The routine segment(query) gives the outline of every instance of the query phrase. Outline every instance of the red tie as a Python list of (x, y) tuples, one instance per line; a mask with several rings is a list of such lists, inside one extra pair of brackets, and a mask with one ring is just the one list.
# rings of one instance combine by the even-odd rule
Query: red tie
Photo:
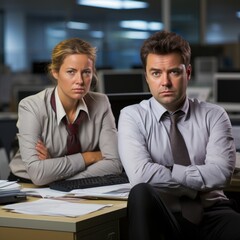
[(78, 135), (79, 129), (79, 125), (82, 119), (83, 115), (83, 111), (80, 111), (80, 112), (77, 118), (73, 124), (67, 122), (66, 115), (62, 120), (66, 127), (67, 133), (68, 131), (67, 146), (67, 154), (69, 155), (82, 152), (81, 151), (81, 147)]
[[(67, 154), (69, 155), (82, 152), (81, 151), (81, 147), (78, 134), (79, 134), (79, 127), (80, 123), (84, 116), (84, 111), (80, 111), (78, 116), (72, 125), (70, 122), (69, 124), (66, 118), (66, 115), (62, 120), (62, 122), (65, 124), (67, 132), (68, 132), (67, 143)], [(55, 113), (56, 113), (56, 103), (55, 101), (54, 90), (51, 96), (51, 105)]]

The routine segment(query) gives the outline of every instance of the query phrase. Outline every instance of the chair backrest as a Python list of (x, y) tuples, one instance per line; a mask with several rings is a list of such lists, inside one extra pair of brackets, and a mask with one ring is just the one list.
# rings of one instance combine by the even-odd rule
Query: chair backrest
[(6, 149), (0, 145), (0, 179), (3, 180), (7, 180), (8, 177), (10, 172), (9, 161), (7, 154)]

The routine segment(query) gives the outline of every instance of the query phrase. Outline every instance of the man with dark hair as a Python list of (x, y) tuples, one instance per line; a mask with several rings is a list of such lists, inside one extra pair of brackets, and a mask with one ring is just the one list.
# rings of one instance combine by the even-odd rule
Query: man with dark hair
[(235, 167), (236, 153), (230, 120), (224, 109), (219, 106), (196, 99), (188, 98), (186, 92), (192, 69), (190, 64), (191, 50), (189, 43), (180, 36), (172, 32), (162, 31), (154, 34), (145, 41), (141, 49), (141, 58), (146, 78), (152, 97), (137, 104), (124, 108), (121, 112), (118, 125), (119, 147), (120, 157), (126, 172), (133, 187), (130, 193), (128, 201), (129, 239), (134, 240), (165, 239), (173, 240), (177, 239), (240, 240), (240, 214), (235, 211), (231, 202), (222, 190), (229, 184)]

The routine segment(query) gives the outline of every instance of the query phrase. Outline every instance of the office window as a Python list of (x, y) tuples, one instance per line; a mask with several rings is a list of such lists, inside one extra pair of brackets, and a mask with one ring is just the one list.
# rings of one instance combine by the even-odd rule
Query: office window
[[(21, 36), (15, 37), (22, 45), (24, 49), (19, 49), (20, 54), (12, 47), (4, 50), (4, 59), (8, 65), (17, 71), (26, 71), (30, 70), (33, 62), (49, 60), (52, 48), (61, 40), (72, 37), (80, 37), (90, 42), (98, 48), (97, 66), (100, 68), (107, 66), (118, 69), (129, 68), (133, 66), (140, 66), (139, 50), (142, 44), (144, 39), (157, 30), (164, 29), (162, 11), (163, 0), (144, 0), (150, 5), (145, 9), (119, 10), (82, 6), (78, 6), (75, 1), (61, 1), (55, 0), (47, 1), (39, 1), (36, 3), (24, 0), (21, 1), (15, 1), (14, 8), (10, 5), (4, 5), (4, 1), (0, 2), (0, 9), (3, 9), (5, 16), (9, 16), (8, 20), (3, 21), (3, 14), (0, 12), (0, 32), (2, 23), (8, 28), (10, 23), (14, 33), (19, 32)], [(202, 26), (200, 19), (201, 0), (170, 0), (170, 22), (171, 30), (180, 34), (185, 38), (193, 45), (199, 45), (202, 47), (203, 42), (200, 39), (200, 29), (206, 28), (204, 43), (209, 44), (220, 44), (232, 42), (238, 44), (239, 40), (240, 19), (237, 17), (237, 13), (240, 9), (240, 0), (210, 0), (204, 1), (206, 4), (206, 26)], [(1, 47), (3, 39), (5, 39), (5, 44), (11, 42), (12, 36), (6, 36), (7, 31), (5, 28), (0, 41), (0, 58), (3, 51)], [(237, 62), (237, 60), (227, 56), (224, 61), (224, 64), (234, 65), (231, 61)], [(17, 54), (25, 61), (16, 61)], [(9, 18), (17, 16), (20, 18), (12, 20)], [(233, 50), (229, 55), (234, 54)]]
[(207, 0), (207, 12), (206, 17), (207, 15), (206, 24), (206, 43), (210, 44), (229, 43), (235, 43), (239, 42), (240, 38), (240, 17), (237, 13), (237, 11), (240, 11), (240, 0), (228, 0), (227, 2), (224, 0)]
[[(1, 37), (0, 40), (0, 66), (2, 66), (4, 62), (4, 50), (3, 37)], [(3, 29), (3, 23), (4, 15), (3, 11), (0, 10), (0, 36), (4, 36), (3, 33), (4, 32)]]
[(199, 23), (200, 13), (199, 11), (200, 7), (200, 1), (202, 0), (185, 0), (177, 1), (171, 0), (171, 30), (176, 32), (180, 34), (185, 38), (191, 43), (193, 44), (199, 43), (199, 39), (200, 21)]
[(27, 14), (27, 31), (28, 37), (26, 37), (28, 49), (28, 69), (31, 65), (31, 62), (44, 61), (49, 59), (52, 48), (60, 41), (67, 38), (75, 37), (79, 37), (88, 41), (98, 48), (97, 63), (97, 67), (102, 68), (109, 67), (119, 69), (125, 69), (140, 66), (139, 50), (144, 40), (154, 32), (163, 29), (161, 14), (161, 0), (157, 1), (150, 1), (146, 0), (148, 7), (144, 9), (118, 10), (113, 10), (105, 8), (98, 8), (81, 6), (71, 3), (65, 14), (62, 13), (61, 4), (56, 4), (56, 9), (53, 15), (45, 14), (39, 15)]

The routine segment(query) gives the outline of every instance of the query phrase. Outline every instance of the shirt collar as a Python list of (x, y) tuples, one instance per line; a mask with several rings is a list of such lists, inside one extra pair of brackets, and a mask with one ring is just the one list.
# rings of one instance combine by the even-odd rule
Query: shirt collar
[[(54, 94), (55, 96), (56, 107), (56, 111), (57, 121), (58, 125), (59, 125), (62, 119), (62, 118), (66, 116), (66, 113), (60, 100), (57, 89), (56, 87)], [(86, 104), (83, 98), (79, 100), (79, 104), (76, 111), (76, 117), (77, 117), (80, 111), (81, 110), (85, 111), (88, 116), (89, 120), (90, 119), (88, 109)]]
[[(150, 99), (153, 112), (154, 116), (155, 114), (156, 119), (160, 119), (158, 120), (160, 121), (162, 117), (167, 111), (153, 96), (151, 99)], [(177, 110), (182, 110), (185, 114), (184, 113), (185, 117), (186, 117), (189, 110), (189, 102), (187, 97), (186, 100), (184, 102), (183, 106), (179, 109)]]

